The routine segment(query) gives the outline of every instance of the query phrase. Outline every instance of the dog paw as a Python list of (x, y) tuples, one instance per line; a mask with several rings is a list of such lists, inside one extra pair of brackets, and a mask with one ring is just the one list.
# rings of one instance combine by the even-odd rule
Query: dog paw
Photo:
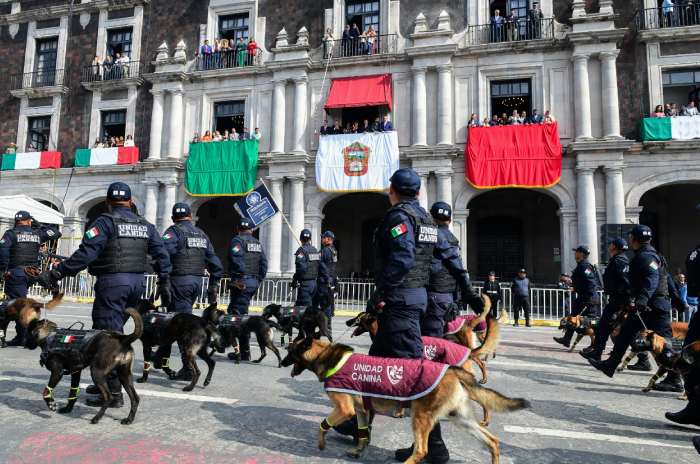
[(347, 450), (346, 450), (345, 454), (349, 457), (355, 459), (361, 458), (362, 452), (354, 448), (352, 448)]
[(617, 368), (616, 371), (618, 373), (620, 373), (624, 371), (624, 368)]
[(480, 379), (478, 383), (482, 385), (485, 385), (487, 382), (487, 380), (485, 379)]
[(73, 408), (73, 407), (66, 406), (61, 408), (58, 411), (59, 414), (68, 414), (72, 412)]
[(646, 393), (652, 390), (650, 389), (652, 388), (646, 388), (646, 387), (642, 389), (642, 392)]
[(208, 386), (211, 382), (210, 380), (206, 380), (203, 382), (203, 386), (205, 387)]
[(53, 402), (51, 403), (49, 403), (48, 406), (49, 410), (56, 412), (58, 410), (58, 406), (57, 403)]
[(135, 380), (137, 381), (135, 382), (140, 383), (145, 383), (147, 380), (144, 378), (142, 377)]
[(193, 390), (194, 388), (194, 386), (191, 386), (189, 385), (182, 388), (182, 391), (187, 392), (189, 392)]
[(96, 417), (92, 419), (91, 419), (90, 423), (94, 425), (98, 423), (100, 419)]
[(253, 363), (257, 364), (261, 362), (261, 360), (259, 359), (257, 360), (252, 361), (252, 363)]
[(283, 367), (281, 363), (282, 362), (278, 363), (278, 368), (282, 368)]
[(129, 425), (133, 423), (133, 419), (127, 417), (127, 418), (122, 419), (120, 422), (122, 425)]

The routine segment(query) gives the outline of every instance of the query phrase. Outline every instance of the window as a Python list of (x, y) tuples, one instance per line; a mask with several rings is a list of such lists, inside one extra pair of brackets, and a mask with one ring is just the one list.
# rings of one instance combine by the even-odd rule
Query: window
[(112, 137), (125, 137), (125, 130), (126, 110), (116, 110), (114, 111), (104, 111), (101, 113), (102, 119), (102, 133), (103, 139), (108, 139)]
[(502, 81), (491, 81), (491, 114), (500, 116), (505, 113), (507, 117), (512, 114), (513, 110), (517, 110), (519, 114), (524, 111), (529, 114), (532, 110), (531, 97), (531, 83), (529, 79), (522, 80)]
[(35, 70), (36, 72), (34, 82), (34, 86), (49, 86), (54, 85), (56, 76), (57, 49), (58, 43), (58, 37), (36, 40), (36, 51)]
[(684, 86), (700, 84), (700, 69), (682, 69), (684, 70), (664, 71), (663, 74), (663, 85), (668, 86), (679, 85)]
[(356, 24), (361, 31), (366, 31), (370, 25), (379, 36), (380, 14), (380, 5), (379, 1), (348, 0), (346, 3), (346, 19), (348, 25)]
[(28, 134), (27, 147), (29, 151), (47, 151), (49, 146), (49, 140), (51, 120), (51, 116), (41, 116), (37, 117), (28, 117)]
[(228, 15), (219, 17), (219, 37), (229, 39), (227, 40), (237, 42), (239, 38), (242, 38), (247, 44), (249, 36), (249, 16), (246, 12), (245, 14)]
[(243, 132), (244, 125), (245, 105), (245, 101), (241, 100), (239, 101), (225, 101), (215, 103), (214, 113), (215, 115), (214, 128), (222, 134), (226, 131), (232, 132), (233, 127), (239, 134)]
[(663, 97), (664, 101), (658, 103), (663, 103), (676, 104), (676, 108), (679, 112), (683, 106), (691, 100), (699, 101), (700, 97), (700, 68), (691, 69), (679, 69), (664, 71), (662, 73)]
[(112, 57), (113, 60), (117, 60), (117, 53), (122, 57), (126, 57), (130, 59), (132, 48), (132, 28), (128, 28), (124, 29), (108, 30), (107, 47), (107, 55)]

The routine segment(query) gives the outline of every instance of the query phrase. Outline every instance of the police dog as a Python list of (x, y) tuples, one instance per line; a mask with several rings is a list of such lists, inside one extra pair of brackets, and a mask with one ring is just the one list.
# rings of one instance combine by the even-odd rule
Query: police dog
[(327, 315), (321, 310), (310, 307), (304, 308), (303, 312), (294, 307), (283, 307), (277, 304), (270, 304), (263, 309), (262, 317), (267, 320), (274, 316), (281, 329), (281, 345), (285, 346), (285, 336), (286, 334), (291, 342), (293, 335), (293, 329), (296, 328), (299, 332), (296, 339), (301, 339), (314, 334), (318, 333), (318, 337), (325, 336), (328, 340), (332, 342), (332, 336), (329, 330), (330, 325), (330, 321)]
[[(639, 335), (636, 338), (638, 349), (631, 349), (621, 364), (617, 369), (617, 372), (623, 372), (626, 367), (636, 358), (638, 353), (642, 351), (647, 351), (651, 350), (651, 344), (642, 345)], [(688, 323), (682, 322), (671, 322), (672, 338), (678, 340), (684, 340), (687, 334), (688, 328)], [(621, 329), (618, 329), (615, 336), (619, 335)], [(623, 318), (626, 319), (627, 315)], [(658, 337), (664, 340), (662, 337)]]
[[(107, 381), (107, 375), (115, 369), (120, 382), (130, 399), (130, 413), (120, 423), (127, 425), (133, 422), (139, 403), (139, 397), (133, 385), (132, 367), (134, 359), (134, 352), (131, 344), (141, 336), (143, 329), (142, 318), (136, 309), (128, 308), (126, 312), (134, 321), (134, 333), (127, 335), (111, 331), (98, 331), (91, 340), (81, 347), (77, 356), (67, 355), (48, 351), (46, 358), (42, 357), (43, 364), (51, 373), (49, 381), (43, 392), (43, 397), (49, 409), (64, 414), (71, 412), (77, 399), (82, 370), (89, 365), (92, 379), (101, 392), (103, 405), (90, 422), (96, 425), (103, 416), (112, 397)], [(39, 346), (46, 350), (48, 337), (57, 330), (57, 325), (52, 321), (34, 319), (28, 326), (29, 347), (33, 349)], [(65, 373), (71, 373), (71, 395), (66, 406), (59, 409), (53, 395), (53, 391)]]
[[(457, 367), (449, 367), (443, 378), (431, 392), (424, 396), (410, 402), (412, 426), (415, 444), (413, 453), (405, 463), (417, 464), (427, 455), (428, 435), (439, 420), (447, 419), (454, 422), (479, 438), (489, 449), (492, 459), (492, 464), (498, 464), (500, 458), (499, 439), (481, 425), (475, 417), (469, 401), (472, 397), (485, 408), (498, 412), (516, 411), (530, 406), (525, 399), (510, 399), (490, 389), (479, 386), (472, 375)], [(351, 347), (339, 344), (334, 344), (308, 337), (294, 342), (288, 347), (288, 354), (282, 362), (284, 367), (293, 366), (290, 376), (295, 377), (307, 369), (314, 373), (322, 382), (326, 372), (338, 364), (345, 353), (353, 351)], [(323, 450), (326, 445), (326, 434), (333, 424), (341, 424), (356, 415), (358, 423), (362, 428), (367, 426), (370, 412), (365, 406), (361, 395), (337, 392), (327, 392), (334, 409), (321, 424), (318, 442), (319, 449)], [(401, 402), (377, 398), (372, 398), (372, 409), (378, 412), (391, 414), (399, 408)], [(365, 437), (358, 440), (357, 446), (347, 451), (348, 456), (359, 458), (370, 440)]]
[(576, 338), (574, 342), (568, 350), (568, 352), (573, 352), (578, 343), (586, 336), (590, 337), (590, 346), (592, 346), (595, 340), (595, 330), (593, 322), (593, 319), (584, 317), (580, 315), (575, 316), (565, 316), (560, 321), (559, 330), (574, 330), (576, 333)]
[[(153, 348), (162, 345), (171, 345), (176, 342), (185, 359), (185, 366), (189, 367), (193, 373), (191, 383), (184, 387), (182, 391), (192, 391), (197, 383), (201, 374), (196, 362), (196, 357), (199, 356), (207, 365), (208, 371), (203, 384), (205, 388), (211, 381), (216, 362), (208, 351), (210, 345), (216, 352), (225, 353), (225, 347), (221, 335), (214, 324), (203, 318), (192, 314), (182, 313), (177, 313), (165, 323), (162, 331), (152, 330), (145, 330), (140, 338), (143, 346), (144, 366), (142, 377), (137, 379), (138, 384), (148, 382), (149, 371), (152, 365)], [(142, 300), (139, 305), (138, 310), (144, 320), (157, 314), (157, 309), (151, 300)], [(172, 380), (177, 374), (169, 368), (167, 360), (156, 359), (154, 368), (161, 368)]]
[(63, 294), (56, 291), (52, 293), (52, 299), (46, 303), (42, 303), (30, 298), (19, 298), (0, 302), (0, 348), (4, 348), (7, 346), (6, 341), (6, 334), (7, 328), (10, 322), (14, 322), (26, 328), (32, 320), (40, 318), (42, 309), (52, 310), (62, 302)]

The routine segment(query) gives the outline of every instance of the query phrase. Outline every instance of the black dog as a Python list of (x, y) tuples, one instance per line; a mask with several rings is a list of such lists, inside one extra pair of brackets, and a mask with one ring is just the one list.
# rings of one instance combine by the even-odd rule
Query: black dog
[[(153, 347), (158, 346), (170, 347), (174, 342), (178, 343), (180, 351), (183, 355), (183, 368), (189, 367), (193, 374), (190, 384), (184, 387), (182, 391), (192, 391), (201, 374), (196, 362), (196, 355), (203, 359), (209, 368), (203, 384), (204, 388), (210, 384), (216, 362), (212, 357), (214, 349), (222, 353), (226, 350), (221, 335), (214, 324), (196, 315), (183, 313), (160, 313), (150, 300), (141, 300), (138, 310), (144, 321), (144, 331), (140, 338), (143, 346), (144, 368), (142, 376), (136, 382), (143, 383), (147, 382), (153, 358)], [(172, 380), (176, 374), (168, 366), (168, 359), (155, 359), (154, 369), (161, 368)], [(212, 353), (208, 352), (209, 345), (213, 347)]]
[(232, 346), (234, 349), (233, 357), (228, 355), (238, 363), (240, 360), (240, 352), (238, 343), (238, 339), (242, 336), (246, 336), (251, 333), (255, 334), (262, 355), (252, 363), (260, 363), (267, 355), (266, 348), (269, 348), (276, 356), (278, 360), (278, 367), (281, 367), (281, 357), (279, 351), (274, 345), (272, 338), (272, 327), (281, 330), (280, 326), (272, 321), (266, 321), (262, 316), (236, 315), (229, 315), (217, 309), (214, 304), (204, 310), (202, 317), (207, 320), (216, 324), (223, 340), (223, 347)]
[[(328, 317), (323, 311), (316, 309), (304, 307), (283, 307), (277, 304), (270, 304), (264, 308), (262, 317), (267, 320), (274, 316), (282, 330), (281, 340), (282, 346), (285, 346), (285, 335), (289, 335), (289, 340), (292, 341), (293, 333), (293, 329), (296, 328), (300, 331), (294, 341), (299, 340), (304, 338), (308, 335), (317, 337), (324, 336), (332, 343), (332, 336), (329, 330), (330, 322)], [(319, 333), (315, 332), (318, 327)]]
[[(130, 400), (130, 414), (120, 422), (125, 425), (133, 422), (139, 403), (139, 398), (133, 384), (132, 367), (135, 353), (130, 345), (142, 335), (143, 323), (138, 311), (129, 307), (125, 312), (134, 320), (135, 328), (132, 334), (126, 335), (111, 331), (58, 329), (55, 323), (48, 320), (32, 320), (28, 327), (28, 348), (42, 347), (41, 363), (51, 372), (49, 381), (43, 392), (43, 397), (50, 410), (65, 414), (71, 412), (77, 399), (82, 369), (90, 367), (92, 379), (100, 391), (103, 399), (103, 406), (90, 422), (97, 425), (113, 398), (107, 383), (107, 375), (115, 369), (122, 387), (126, 390)], [(71, 373), (71, 387), (67, 405), (58, 409), (53, 395), (53, 391), (65, 373)]]

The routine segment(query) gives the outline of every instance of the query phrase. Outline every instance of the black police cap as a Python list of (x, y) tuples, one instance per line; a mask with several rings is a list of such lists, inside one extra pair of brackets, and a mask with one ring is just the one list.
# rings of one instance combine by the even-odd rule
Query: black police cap
[(312, 236), (311, 231), (307, 229), (303, 229), (300, 234), (300, 239), (303, 240), (310, 240)]
[(433, 204), (430, 210), (431, 215), (436, 219), (441, 220), (450, 220), (452, 211), (450, 206), (447, 202), (439, 201)]
[(647, 226), (642, 224), (638, 224), (630, 231), (629, 235), (640, 241), (647, 241), (651, 240), (652, 236), (653, 236), (651, 228)]
[(496, 276), (496, 275), (495, 271), (489, 271), (488, 276)]
[(525, 273), (523, 274), (527, 273), (526, 269), (524, 268), (522, 268), (518, 270), (518, 273)]
[(608, 243), (619, 250), (628, 250), (628, 246), (627, 241), (621, 238), (615, 238)]
[(126, 183), (120, 182), (114, 182), (108, 187), (107, 194), (107, 200), (126, 201), (131, 200), (132, 197), (130, 187)]
[(405, 195), (415, 195), (420, 191), (421, 181), (417, 173), (411, 169), (407, 168), (403, 168), (394, 172), (390, 179), (391, 184), (398, 193)]
[(333, 232), (329, 230), (327, 230), (322, 234), (322, 238), (329, 238), (334, 240), (335, 238), (335, 236)]
[(19, 221), (28, 220), (32, 218), (31, 214), (28, 211), (22, 210), (19, 211), (18, 210), (14, 217), (15, 221)]
[(241, 220), (239, 222), (239, 228), (247, 230), (252, 229), (252, 225), (251, 221), (247, 218), (241, 218)]
[(191, 216), (191, 209), (189, 205), (183, 202), (179, 202), (174, 205), (172, 209), (172, 218), (177, 219), (186, 217)]
[(586, 255), (590, 255), (590, 250), (587, 246), (583, 245), (579, 245), (578, 247), (573, 249), (573, 251), (578, 252), (580, 252)]

